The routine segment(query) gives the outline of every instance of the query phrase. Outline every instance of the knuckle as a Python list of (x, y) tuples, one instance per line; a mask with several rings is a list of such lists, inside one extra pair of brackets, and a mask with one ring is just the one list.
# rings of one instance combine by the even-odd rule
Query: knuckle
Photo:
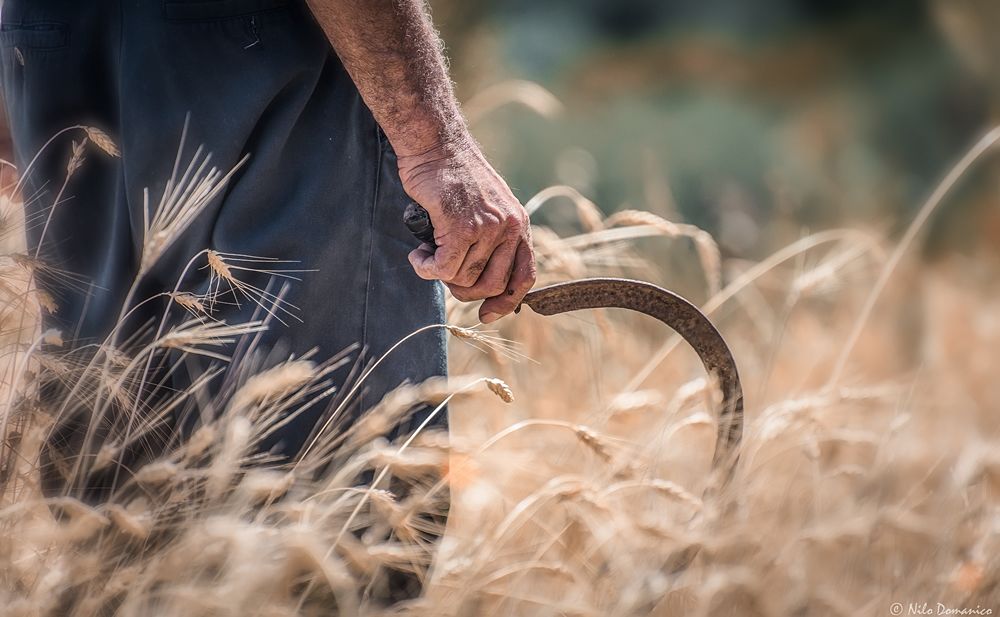
[(488, 282), (483, 288), (484, 293), (489, 297), (498, 296), (502, 294), (506, 291), (506, 284), (502, 281), (498, 280), (494, 280)]
[(467, 294), (467, 289), (458, 286), (448, 285), (448, 287), (452, 295), (458, 300), (462, 302), (468, 302), (473, 299)]
[(536, 275), (532, 273), (520, 279), (515, 286), (516, 291), (522, 295), (528, 292), (536, 284)]
[(461, 225), (456, 228), (456, 233), (460, 240), (469, 244), (473, 242), (481, 235), (480, 226), (476, 221), (470, 220)]
[(445, 266), (459, 267), (462, 262), (463, 254), (463, 249), (458, 246), (450, 245), (446, 248), (442, 249), (438, 249), (439, 253), (435, 254), (435, 256), (439, 263)]
[(514, 274), (513, 278), (515, 278), (518, 284), (533, 284), (537, 277), (537, 269), (533, 261), (521, 265)]
[(478, 277), (485, 269), (488, 263), (488, 259), (482, 258), (484, 259), (478, 259), (472, 262), (468, 267), (468, 274), (472, 276)]
[(473, 287), (477, 281), (477, 277), (473, 276), (468, 273), (461, 273), (453, 278), (453, 283), (462, 287), (469, 288)]
[(471, 288), (465, 292), (466, 301), (469, 302), (482, 300), (488, 297), (481, 289)]
[(446, 269), (438, 269), (433, 272), (433, 279), (443, 281), (441, 282), (449, 283), (453, 282), (453, 273)]
[(434, 278), (428, 268), (422, 264), (418, 263), (411, 263), (413, 269), (416, 275), (420, 278), (426, 280), (430, 280)]
[(460, 272), (461, 262), (456, 256), (452, 256), (449, 260), (442, 262), (437, 269), (438, 278), (445, 281), (453, 282)]

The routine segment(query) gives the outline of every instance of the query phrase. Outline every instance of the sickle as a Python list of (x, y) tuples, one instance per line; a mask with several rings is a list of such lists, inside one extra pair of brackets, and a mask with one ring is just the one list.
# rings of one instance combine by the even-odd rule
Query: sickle
[[(724, 481), (729, 479), (738, 457), (738, 447), (742, 438), (743, 424), (743, 393), (737, 368), (731, 351), (722, 336), (706, 315), (690, 302), (674, 293), (650, 283), (618, 278), (590, 278), (555, 284), (529, 292), (521, 302), (537, 313), (548, 316), (580, 310), (602, 308), (623, 308), (653, 317), (676, 331), (697, 353), (709, 375), (718, 382), (722, 395), (718, 416), (717, 440), (712, 467), (724, 471)], [(433, 230), (428, 213), (419, 205), (411, 202), (404, 214), (404, 222), (416, 238), (435, 247)]]

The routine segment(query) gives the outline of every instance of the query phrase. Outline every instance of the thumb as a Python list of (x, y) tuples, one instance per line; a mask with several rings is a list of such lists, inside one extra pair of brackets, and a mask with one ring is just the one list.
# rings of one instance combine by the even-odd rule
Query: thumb
[(450, 282), (457, 274), (470, 247), (469, 243), (461, 243), (453, 241), (440, 244), (437, 248), (425, 243), (409, 254), (409, 260), (416, 274), (426, 280), (440, 280), (444, 282)]

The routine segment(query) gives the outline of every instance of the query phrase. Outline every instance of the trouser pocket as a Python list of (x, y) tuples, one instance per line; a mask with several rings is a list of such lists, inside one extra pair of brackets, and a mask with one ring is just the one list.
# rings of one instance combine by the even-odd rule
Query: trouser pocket
[(293, 0), (163, 0), (164, 14), (167, 19), (173, 21), (209, 21), (248, 16), (289, 7), (293, 4)]
[(66, 24), (50, 21), (12, 22), (5, 21), (0, 27), (0, 46), (7, 48), (12, 47), (23, 49), (55, 49), (63, 47), (68, 44), (68, 28)]

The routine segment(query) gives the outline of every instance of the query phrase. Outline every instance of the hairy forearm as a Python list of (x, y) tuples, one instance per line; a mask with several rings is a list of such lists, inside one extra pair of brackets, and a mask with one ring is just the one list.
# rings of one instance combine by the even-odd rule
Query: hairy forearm
[(306, 0), (363, 97), (398, 154), (399, 179), (408, 196), (428, 211), (435, 229), (434, 244), (422, 244), (408, 255), (418, 277), (443, 281), (460, 301), (484, 300), (479, 310), (482, 323), (489, 323), (515, 310), (535, 281), (535, 268), (528, 214), (470, 137), (456, 102), (438, 37), (434, 30), (424, 0)]
[(423, 0), (308, 0), (310, 7), (361, 94), (398, 154), (403, 156), (418, 155), (443, 146), (468, 141), (468, 133), (456, 101), (440, 44)]

